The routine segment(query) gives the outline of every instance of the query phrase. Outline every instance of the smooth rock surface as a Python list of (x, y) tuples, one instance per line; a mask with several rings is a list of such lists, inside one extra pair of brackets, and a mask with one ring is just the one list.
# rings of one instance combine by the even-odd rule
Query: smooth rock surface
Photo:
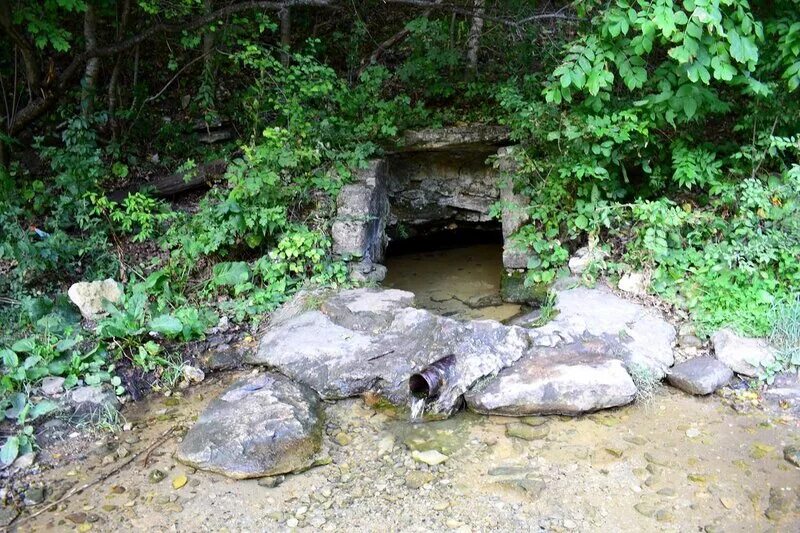
[(312, 465), (314, 456), (320, 450), (322, 433), (322, 411), (318, 397), (313, 391), (278, 374), (264, 373), (237, 382), (210, 404), (187, 434), (178, 449), (177, 457), (181, 462), (196, 468), (222, 474), (235, 479), (242, 479), (276, 475), (304, 469)]
[(612, 293), (606, 286), (599, 285), (594, 288), (579, 287), (557, 290), (555, 310), (559, 313), (551, 322), (534, 330), (536, 337), (534, 344), (538, 346), (552, 346), (563, 343), (586, 342), (605, 344), (603, 348), (592, 348), (594, 352), (603, 353), (612, 358), (621, 359), (628, 369), (635, 366), (645, 369), (658, 379), (663, 378), (674, 362), (673, 348), (676, 337), (676, 330), (658, 311), (624, 299)]
[(711, 341), (714, 348), (715, 356), (732, 370), (738, 374), (750, 377), (755, 377), (759, 375), (762, 364), (768, 364), (774, 360), (775, 354), (771, 346), (763, 339), (740, 336), (730, 329), (725, 328), (718, 331), (711, 336)]
[(512, 366), (503, 370), (493, 379), (467, 393), (465, 398), (470, 409), (480, 413), (519, 416), (538, 414), (553, 414), (574, 415), (627, 404), (633, 400), (638, 390), (620, 360), (608, 357), (601, 353), (593, 353), (591, 347), (580, 344), (574, 344), (535, 350)]
[(115, 303), (119, 302), (123, 294), (119, 284), (110, 278), (102, 281), (86, 282), (81, 282), (73, 284), (68, 290), (68, 295), (70, 299), (79, 309), (83, 317), (88, 320), (96, 320), (108, 314), (104, 308), (105, 302)]
[(266, 365), (315, 390), (325, 399), (340, 399), (374, 391), (396, 405), (408, 404), (408, 377), (447, 355), (456, 354), (453, 375), (457, 377), (447, 383), (426, 410), (432, 414), (450, 414), (458, 408), (463, 394), (480, 378), (494, 374), (522, 357), (529, 345), (529, 335), (523, 328), (506, 326), (494, 321), (461, 322), (407, 306), (413, 302), (413, 293), (398, 290), (356, 289), (336, 294), (326, 299), (319, 307), (282, 320), (262, 337), (258, 351), (248, 356), (247, 363)]
[(710, 394), (728, 383), (733, 376), (733, 372), (725, 365), (717, 359), (710, 357), (697, 357), (674, 366), (667, 377), (668, 382), (673, 386), (688, 393), (698, 395), (705, 395)]

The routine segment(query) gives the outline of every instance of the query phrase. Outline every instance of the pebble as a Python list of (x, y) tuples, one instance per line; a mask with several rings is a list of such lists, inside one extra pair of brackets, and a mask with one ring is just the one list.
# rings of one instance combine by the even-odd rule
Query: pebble
[(417, 471), (413, 471), (408, 473), (405, 479), (405, 485), (409, 488), (414, 489), (418, 489), (422, 487), (426, 484), (432, 481), (435, 477), (434, 475), (428, 472)]
[(784, 459), (795, 466), (800, 468), (800, 447), (791, 445), (784, 447), (783, 453)]
[(298, 526), (299, 522), (297, 518), (291, 517), (293, 518), (289, 518), (286, 522), (287, 527), (292, 528), (294, 528)]
[(278, 476), (273, 476), (261, 478), (258, 481), (258, 485), (262, 487), (270, 488), (274, 488), (280, 485), (284, 481), (284, 476), (280, 475)]
[(410, 456), (415, 460), (422, 463), (433, 466), (438, 465), (448, 460), (448, 456), (443, 454), (437, 450), (431, 450), (423, 451), (413, 450)]
[(164, 472), (158, 469), (155, 469), (150, 471), (148, 475), (148, 479), (150, 483), (157, 483), (165, 479), (166, 475)]
[(345, 446), (349, 445), (352, 441), (352, 437), (346, 433), (340, 431), (334, 436), (334, 440), (337, 444), (341, 446)]
[(180, 489), (186, 485), (188, 481), (188, 479), (186, 475), (180, 475), (178, 476), (172, 480), (172, 485), (173, 489), (177, 490)]

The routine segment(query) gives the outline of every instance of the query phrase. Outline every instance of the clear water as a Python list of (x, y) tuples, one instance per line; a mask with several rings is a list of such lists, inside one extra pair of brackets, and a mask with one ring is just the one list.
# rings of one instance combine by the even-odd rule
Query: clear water
[(425, 398), (411, 396), (410, 401), (410, 418), (411, 422), (418, 422), (422, 421), (424, 413), (426, 401)]
[(503, 321), (520, 313), (520, 305), (503, 303), (500, 296), (500, 281), (504, 272), (502, 262), (502, 246), (498, 244), (480, 244), (457, 248), (392, 256), (388, 257), (386, 263), (388, 271), (384, 286), (415, 292), (417, 306), (458, 319), (491, 319)]

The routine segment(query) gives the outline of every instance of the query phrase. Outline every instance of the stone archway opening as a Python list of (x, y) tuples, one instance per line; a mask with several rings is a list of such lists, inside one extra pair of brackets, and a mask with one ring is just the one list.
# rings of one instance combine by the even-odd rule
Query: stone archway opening
[[(521, 280), (530, 255), (524, 250), (519, 250), (512, 237), (524, 221), (523, 213), (524, 199), (513, 193), (514, 147), (509, 145), (508, 131), (500, 127), (479, 126), (449, 128), (406, 133), (397, 148), (359, 172), (355, 181), (343, 188), (337, 201), (337, 214), (332, 230), (335, 253), (349, 261), (353, 278), (364, 281), (379, 282), (416, 292), (420, 306), (459, 316), (505, 319), (519, 311), (519, 304), (512, 309), (503, 305), (526, 303), (512, 291), (503, 291), (510, 280)], [(467, 310), (496, 307), (498, 312), (487, 316)], [(429, 280), (429, 285), (420, 284), (421, 279)], [(470, 284), (473, 290), (464, 292)]]

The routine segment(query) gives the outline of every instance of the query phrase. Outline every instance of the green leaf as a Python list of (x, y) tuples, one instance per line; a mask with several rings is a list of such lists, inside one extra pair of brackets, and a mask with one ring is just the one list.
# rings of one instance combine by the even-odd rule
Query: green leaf
[(34, 350), (36, 343), (35, 339), (31, 337), (27, 337), (29, 338), (22, 339), (14, 343), (11, 348), (14, 351), (18, 353), (28, 353)]
[(7, 439), (0, 450), (0, 462), (5, 465), (10, 465), (17, 458), (19, 451), (19, 436), (12, 436)]
[(34, 406), (29, 415), (30, 420), (34, 420), (49, 413), (58, 409), (58, 404), (52, 401), (48, 400), (42, 400)]
[(234, 286), (248, 281), (250, 277), (250, 271), (246, 262), (228, 262), (226, 263), (220, 263), (214, 266), (213, 271), (213, 283), (218, 286)]
[(8, 368), (18, 367), (19, 362), (18, 357), (16, 353), (12, 350), (5, 348), (1, 350), (0, 349), (0, 353), (2, 356), (3, 365)]
[(175, 336), (179, 334), (183, 331), (183, 325), (180, 320), (169, 314), (164, 314), (153, 319), (149, 322), (148, 327), (151, 330), (169, 337)]
[(588, 229), (587, 228), (589, 223), (588, 218), (584, 215), (581, 214), (576, 217), (574, 222), (576, 227), (582, 230)]

